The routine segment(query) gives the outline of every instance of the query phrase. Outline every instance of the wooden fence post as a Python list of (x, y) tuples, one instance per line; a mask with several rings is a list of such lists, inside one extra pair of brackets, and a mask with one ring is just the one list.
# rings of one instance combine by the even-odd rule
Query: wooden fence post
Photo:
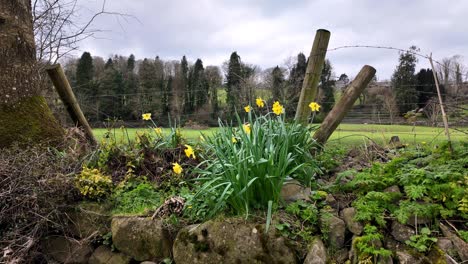
[(334, 131), (342, 121), (346, 114), (352, 107), (359, 96), (367, 86), (374, 76), (376, 71), (372, 66), (365, 65), (358, 74), (356, 78), (355, 78), (344, 92), (339, 102), (337, 102), (331, 111), (327, 115), (321, 125), (319, 129), (314, 133), (313, 137), (317, 142), (323, 146)]
[(45, 68), (54, 85), (71, 118), (75, 125), (83, 129), (86, 136), (92, 145), (97, 145), (97, 141), (94, 136), (92, 130), (83, 113), (81, 109), (64, 72), (60, 64), (56, 64)]
[(308, 59), (308, 63), (304, 80), (302, 86), (301, 92), (298, 105), (296, 111), (295, 120), (300, 123), (307, 124), (310, 116), (310, 110), (308, 106), (310, 102), (315, 101), (318, 91), (317, 87), (319, 82), (324, 63), (330, 37), (330, 31), (323, 29), (319, 29), (316, 33), (310, 55)]
[(437, 91), (439, 103), (441, 109), (443, 122), (444, 123), (445, 133), (447, 137), (449, 150), (453, 155), (453, 151), (450, 136), (448, 122), (447, 117), (445, 112), (441, 95), (439, 85), (438, 78), (437, 78), (435, 69), (433, 63), (432, 56), (432, 52), (429, 57), (429, 59), (431, 66), (435, 83)]

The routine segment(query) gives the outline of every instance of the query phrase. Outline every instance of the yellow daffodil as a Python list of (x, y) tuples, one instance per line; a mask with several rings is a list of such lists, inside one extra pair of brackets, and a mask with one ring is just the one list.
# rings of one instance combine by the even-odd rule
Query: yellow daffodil
[(251, 128), (250, 124), (243, 124), (243, 130), (244, 130), (246, 134), (250, 134), (251, 132)]
[(310, 108), (312, 112), (320, 111), (319, 110), (321, 106), (317, 103), (315, 102), (311, 102), (309, 105)]
[(181, 166), (176, 162), (177, 163), (172, 163), (173, 165), (173, 169), (174, 173), (179, 174), (181, 174), (183, 170)]
[(244, 107), (245, 112), (249, 113), (251, 110), (251, 109), (250, 105), (248, 105)]
[(158, 136), (162, 136), (162, 128), (158, 127), (156, 128), (154, 128), (154, 130), (157, 135)]
[(196, 158), (194, 152), (193, 148), (191, 146), (187, 145), (185, 145), (186, 149), (184, 151), (186, 155), (189, 159), (191, 156), (194, 160)]
[(234, 144), (238, 142), (236, 138), (236, 137), (233, 136), (231, 140), (233, 142), (231, 143), (235, 143)]
[(258, 97), (257, 99), (256, 97), (256, 104), (259, 108), (263, 108), (264, 106), (264, 100), (262, 98)]
[(284, 111), (284, 109), (282, 105), (277, 101), (273, 104), (273, 105), (272, 109), (275, 114), (278, 115), (282, 114)]
[(151, 113), (146, 113), (142, 114), (142, 119), (145, 120), (151, 120)]

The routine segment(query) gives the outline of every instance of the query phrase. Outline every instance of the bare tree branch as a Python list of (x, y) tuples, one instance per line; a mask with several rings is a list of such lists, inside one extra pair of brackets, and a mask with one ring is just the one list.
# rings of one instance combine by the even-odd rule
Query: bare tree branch
[(92, 29), (91, 27), (95, 22), (98, 17), (105, 15), (109, 15), (117, 17), (117, 19), (122, 18), (126, 21), (129, 18), (137, 19), (133, 16), (117, 12), (106, 11), (106, 0), (102, 0), (102, 6), (100, 10), (92, 15), (87, 21), (80, 23), (74, 15), (76, 15), (79, 0), (34, 0), (33, 5), (33, 13), (34, 31), (36, 43), (36, 48), (37, 60), (44, 63), (55, 63), (61, 58), (78, 49), (78, 46), (80, 42), (90, 37), (94, 37), (98, 33), (105, 31), (101, 29)]

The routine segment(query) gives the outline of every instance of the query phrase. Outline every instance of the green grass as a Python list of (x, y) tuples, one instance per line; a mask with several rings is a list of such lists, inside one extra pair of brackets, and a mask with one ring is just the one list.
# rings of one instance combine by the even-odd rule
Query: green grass
[[(411, 145), (424, 143), (429, 144), (436, 144), (446, 139), (443, 128), (436, 128), (420, 126), (416, 126), (413, 132), (413, 126), (405, 125), (376, 125), (370, 124), (366, 125), (362, 124), (343, 124), (338, 127), (329, 140), (329, 144), (334, 144), (350, 146), (362, 145), (369, 138), (380, 144), (387, 144), (392, 136), (398, 136), (402, 143)], [(218, 128), (210, 128), (201, 130), (189, 129), (181, 129), (182, 135), (189, 141), (198, 141), (201, 134), (202, 133), (208, 136), (212, 135)], [(451, 137), (452, 141), (457, 142), (464, 140), (468, 140), (468, 136), (460, 131), (451, 130)], [(137, 131), (142, 132), (151, 130), (147, 128), (127, 128), (129, 139), (134, 139)], [(127, 140), (124, 130), (116, 129), (113, 132), (118, 140)], [(98, 140), (102, 139), (107, 131), (107, 129), (93, 129), (94, 133)], [(165, 128), (162, 133), (169, 134), (170, 128)], [(461, 128), (460, 130), (467, 132), (467, 128)]]
[[(255, 97), (260, 97), (265, 100), (267, 101), (271, 99), (272, 95), (271, 91), (266, 89), (255, 89), (254, 91)], [(218, 88), (217, 91), (219, 106), (221, 106), (222, 107), (227, 105), (226, 101), (227, 95), (225, 88)]]

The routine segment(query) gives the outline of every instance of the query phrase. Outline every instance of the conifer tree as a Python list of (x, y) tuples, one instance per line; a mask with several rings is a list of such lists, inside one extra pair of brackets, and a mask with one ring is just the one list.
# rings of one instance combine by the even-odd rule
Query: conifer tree
[(93, 59), (89, 52), (84, 52), (78, 62), (76, 70), (76, 86), (75, 91), (79, 97), (94, 96), (95, 94), (92, 83), (94, 75), (94, 70)]
[(194, 102), (190, 99), (192, 98), (191, 93), (191, 91), (189, 83), (189, 68), (187, 60), (185, 55), (184, 55), (181, 60), (181, 86), (183, 87), (184, 93), (183, 108), (183, 112), (184, 114), (188, 114), (192, 112), (193, 110), (192, 103)]
[(333, 107), (335, 103), (334, 93), (334, 89), (335, 81), (332, 77), (332, 70), (333, 68), (330, 61), (327, 58), (324, 63), (324, 67), (323, 67), (320, 80), (321, 80), (320, 89), (322, 89), (323, 94), (322, 105), (322, 110), (324, 113), (328, 113)]
[(271, 76), (272, 74), (272, 96), (274, 101), (279, 101), (283, 102), (283, 91), (282, 91), (284, 87), (284, 75), (282, 71), (279, 67), (280, 66), (276, 66), (272, 71)]
[(192, 78), (191, 83), (191, 87), (193, 96), (194, 104), (193, 104), (196, 109), (203, 107), (207, 102), (209, 93), (208, 86), (205, 78), (204, 69), (203, 63), (201, 59), (197, 59), (197, 60), (193, 68), (193, 73), (191, 77)]
[(76, 71), (76, 83), (75, 87), (73, 87), (76, 94), (77, 99), (81, 106), (82, 111), (87, 118), (91, 120), (95, 120), (97, 115), (96, 110), (98, 106), (97, 96), (98, 94), (98, 84), (94, 78), (94, 68), (93, 59), (89, 52), (84, 52), (78, 61)]
[(242, 73), (241, 59), (237, 52), (233, 52), (230, 57), (228, 65), (228, 70), (226, 78), (227, 80), (226, 87), (226, 91), (227, 97), (226, 99), (228, 107), (228, 113), (233, 114), (238, 106), (239, 102), (239, 97), (241, 89)]
[(157, 98), (159, 89), (157, 89), (156, 84), (155, 71), (153, 62), (146, 58), (145, 58), (141, 64), (139, 70), (139, 113), (150, 112), (154, 112), (157, 108)]
[(288, 81), (288, 90), (286, 103), (287, 107), (286, 106), (287, 112), (285, 113), (289, 116), (293, 117), (295, 113), (299, 99), (302, 87), (303, 81), (304, 80), (307, 66), (307, 59), (303, 53), (299, 53), (297, 56), (297, 61), (295, 65), (291, 70)]
[(394, 72), (391, 79), (392, 87), (394, 90), (397, 103), (400, 115), (416, 108), (417, 99), (417, 94), (415, 86), (417, 82), (415, 74), (415, 69), (417, 61), (416, 55), (414, 53), (418, 51), (417, 47), (413, 46), (406, 51), (400, 53), (399, 59), (399, 63)]

